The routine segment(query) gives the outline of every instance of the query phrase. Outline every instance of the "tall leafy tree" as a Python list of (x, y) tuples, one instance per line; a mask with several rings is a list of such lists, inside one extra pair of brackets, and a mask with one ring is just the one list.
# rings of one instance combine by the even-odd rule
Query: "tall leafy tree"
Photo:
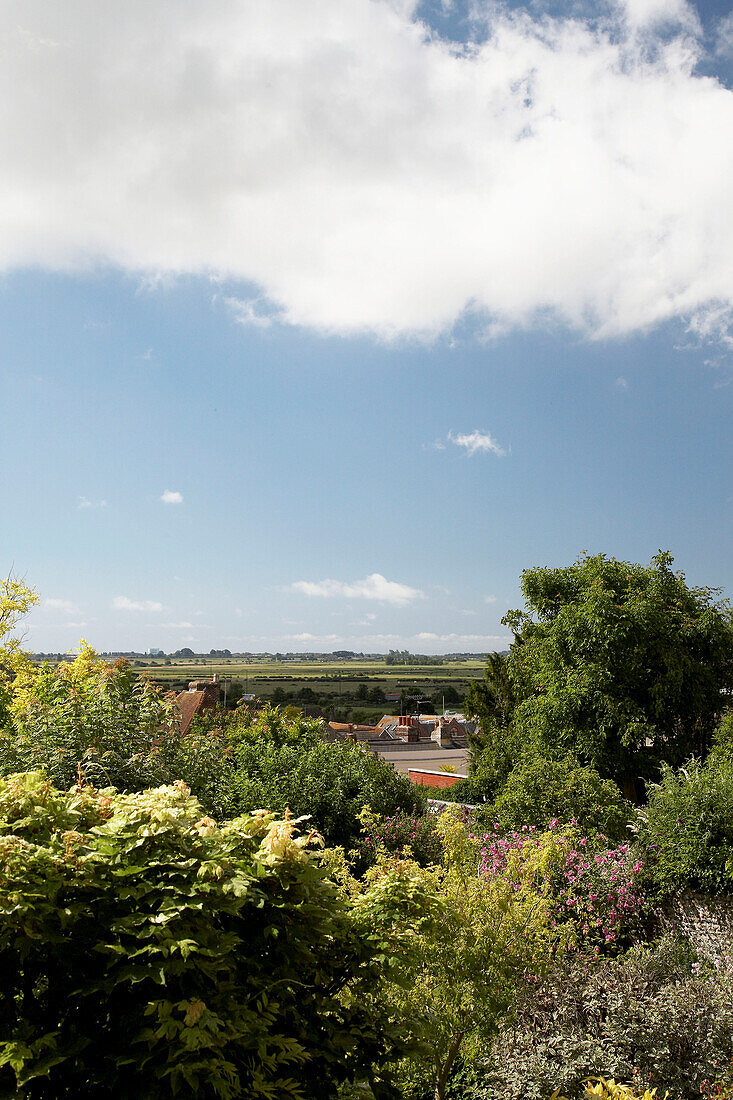
[(488, 657), (484, 680), (472, 682), (467, 692), (464, 707), (465, 712), (477, 721), (475, 732), (469, 736), (471, 774), (479, 780), (484, 793), (493, 793), (500, 788), (513, 766), (517, 752), (511, 723), (517, 701), (517, 690), (511, 675), (507, 653), (490, 653)]
[(582, 556), (569, 567), (528, 569), (521, 576), (526, 609), (510, 611), (503, 620), (516, 634), (507, 665), (520, 699), (512, 723), (518, 744), (532, 744), (551, 756), (571, 753), (622, 785), (633, 796), (638, 778), (656, 777), (661, 763), (678, 764), (692, 755), (707, 756), (727, 691), (733, 690), (733, 621), (729, 604), (719, 598), (718, 589), (688, 586), (683, 573), (672, 569), (673, 557), (660, 551), (647, 566), (615, 560), (604, 555)]

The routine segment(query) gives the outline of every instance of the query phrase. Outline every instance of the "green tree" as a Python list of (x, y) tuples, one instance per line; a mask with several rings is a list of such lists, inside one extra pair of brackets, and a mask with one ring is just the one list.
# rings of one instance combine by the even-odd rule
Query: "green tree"
[(509, 656), (509, 671), (519, 699), (512, 723), (516, 745), (538, 745), (546, 756), (570, 754), (622, 785), (629, 795), (637, 794), (635, 781), (656, 776), (661, 762), (677, 765), (693, 754), (704, 758), (710, 749), (724, 694), (733, 688), (733, 623), (729, 604), (719, 599), (719, 590), (687, 586), (683, 573), (672, 570), (672, 555), (660, 552), (647, 567), (602, 556), (583, 556), (570, 567), (528, 569), (521, 575), (526, 610), (510, 611), (503, 620), (516, 634)]
[(66, 789), (78, 780), (133, 792), (179, 780), (185, 780), (210, 812), (229, 817), (232, 806), (231, 780), (234, 768), (232, 749), (219, 731), (193, 728), (183, 737), (180, 732), (179, 715), (172, 698), (135, 673), (124, 659), (110, 664), (99, 657), (83, 640), (75, 660), (54, 666), (25, 664), (16, 671), (8, 706), (9, 723), (0, 734), (0, 773), (42, 768), (56, 786)]
[(518, 754), (512, 724), (517, 698), (516, 688), (510, 673), (508, 654), (492, 653), (488, 657), (484, 680), (472, 682), (466, 695), (464, 711), (477, 722), (476, 731), (469, 736), (470, 760), (470, 771), (476, 790), (480, 789), (482, 798), (491, 798), (501, 787), (511, 770)]

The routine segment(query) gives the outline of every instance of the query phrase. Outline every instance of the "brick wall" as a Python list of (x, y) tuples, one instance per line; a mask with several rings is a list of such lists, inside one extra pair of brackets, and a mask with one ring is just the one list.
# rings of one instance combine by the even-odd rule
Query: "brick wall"
[(717, 962), (721, 962), (724, 956), (733, 957), (733, 896), (710, 897), (691, 891), (686, 892), (666, 902), (656, 914), (661, 929), (684, 936), (704, 955)]
[(466, 778), (466, 776), (462, 775), (430, 771), (418, 769), (409, 769), (408, 776), (411, 782), (417, 785), (422, 785), (440, 788), (447, 788)]

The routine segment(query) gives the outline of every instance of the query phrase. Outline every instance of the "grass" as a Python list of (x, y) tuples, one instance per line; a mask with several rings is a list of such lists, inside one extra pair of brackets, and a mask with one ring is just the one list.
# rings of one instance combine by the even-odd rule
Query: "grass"
[(308, 687), (316, 694), (340, 697), (357, 705), (357, 693), (362, 683), (370, 691), (375, 688), (385, 693), (403, 691), (413, 696), (420, 694), (439, 700), (442, 690), (453, 688), (462, 698), (471, 681), (484, 678), (485, 661), (481, 659), (456, 660), (440, 665), (395, 666), (373, 659), (317, 660), (287, 661), (228, 658), (153, 658), (133, 661), (136, 671), (167, 687), (179, 689), (191, 680), (209, 677), (216, 673), (241, 684), (244, 690), (266, 698), (279, 689), (288, 696), (296, 696), (301, 689)]

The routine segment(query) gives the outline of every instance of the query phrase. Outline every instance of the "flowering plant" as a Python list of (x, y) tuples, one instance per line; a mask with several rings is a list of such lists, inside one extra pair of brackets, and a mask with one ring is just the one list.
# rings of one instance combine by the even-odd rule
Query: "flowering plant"
[(403, 855), (409, 848), (409, 853), (416, 862), (422, 866), (441, 864), (443, 857), (443, 845), (436, 824), (436, 816), (401, 813), (380, 817), (369, 812), (361, 816), (364, 831), (362, 838), (362, 847), (365, 855), (371, 864), (376, 861), (378, 850), (384, 849), (388, 852)]
[(514, 852), (530, 847), (544, 848), (552, 837), (560, 854), (547, 867), (553, 894), (553, 924), (573, 920), (578, 942), (595, 948), (596, 953), (607, 950), (629, 938), (638, 926), (645, 900), (639, 884), (643, 864), (627, 843), (611, 847), (605, 834), (580, 835), (573, 821), (569, 827), (560, 828), (557, 819), (552, 819), (548, 831), (540, 832), (533, 826), (523, 826), (522, 830), (501, 834), (498, 829), (484, 836), (481, 851), (480, 873), (488, 877), (506, 873)]

